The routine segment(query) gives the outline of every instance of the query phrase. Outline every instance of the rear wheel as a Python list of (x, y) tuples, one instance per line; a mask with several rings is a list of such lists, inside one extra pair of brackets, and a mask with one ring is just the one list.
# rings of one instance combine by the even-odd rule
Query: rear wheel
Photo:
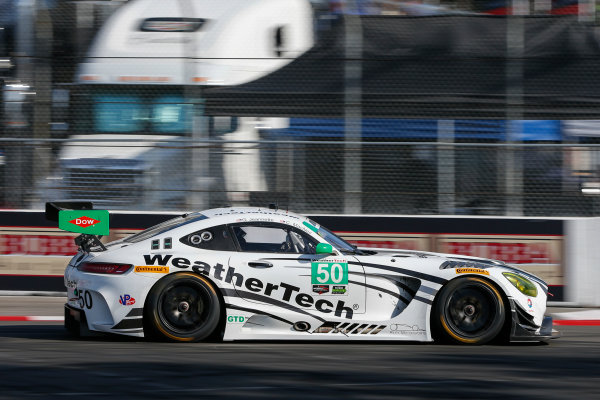
[(438, 340), (464, 344), (484, 344), (494, 339), (502, 330), (506, 316), (503, 298), (496, 287), (487, 280), (476, 277), (465, 277), (450, 282), (442, 289), (432, 311), (432, 326), (435, 340)]
[(178, 341), (200, 341), (209, 337), (217, 328), (219, 324), (221, 306), (215, 289), (204, 277), (191, 273), (185, 272), (167, 276), (156, 284), (149, 293), (144, 310), (144, 328), (147, 336), (162, 338)]

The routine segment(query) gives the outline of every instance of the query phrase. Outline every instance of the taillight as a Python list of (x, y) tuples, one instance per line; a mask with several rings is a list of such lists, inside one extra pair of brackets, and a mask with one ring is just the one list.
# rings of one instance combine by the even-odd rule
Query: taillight
[(103, 274), (123, 274), (128, 271), (132, 268), (132, 264), (103, 263), (90, 262), (83, 262), (77, 267), (79, 271), (85, 272)]

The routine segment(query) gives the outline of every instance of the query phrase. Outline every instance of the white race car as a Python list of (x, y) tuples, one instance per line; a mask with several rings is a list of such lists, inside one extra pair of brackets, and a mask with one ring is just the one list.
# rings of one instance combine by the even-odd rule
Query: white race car
[(443, 341), (467, 344), (483, 344), (493, 340), (538, 341), (553, 338), (552, 319), (545, 315), (548, 287), (541, 279), (497, 261), (470, 257), (413, 251), (356, 248), (320, 225), (302, 216), (287, 211), (265, 208), (222, 208), (182, 215), (121, 240), (104, 245), (89, 234), (77, 239), (81, 251), (69, 262), (65, 272), (68, 301), (65, 306), (65, 326), (75, 333), (94, 331), (181, 341), (199, 341), (211, 338), (230, 340), (380, 340)]

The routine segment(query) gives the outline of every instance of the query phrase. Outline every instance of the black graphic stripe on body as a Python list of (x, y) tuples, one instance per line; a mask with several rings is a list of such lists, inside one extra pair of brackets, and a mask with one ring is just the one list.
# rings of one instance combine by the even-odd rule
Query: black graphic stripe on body
[(341, 324), (336, 326), (332, 331), (331, 333), (337, 333), (341, 332), (344, 327), (350, 324), (348, 323), (341, 323)]
[(361, 325), (357, 328), (351, 332), (349, 333), (352, 334), (357, 334), (368, 326), (368, 324), (363, 324)]
[(293, 325), (293, 322), (291, 322), (285, 319), (275, 315), (260, 310), (243, 307), (235, 305), (229, 303), (225, 303), (226, 308), (258, 314), (264, 315), (269, 317), (283, 322), (288, 324)]
[(407, 305), (410, 303), (410, 300), (406, 298), (398, 293), (382, 288), (372, 285), (357, 281), (350, 280), (347, 282), (354, 284), (367, 287), (368, 288), (382, 292), (397, 298)]
[(400, 287), (407, 292), (410, 296), (414, 297), (418, 291), (413, 289), (406, 284), (400, 281), (402, 279), (408, 279), (417, 281), (416, 278), (411, 278), (399, 276), (383, 274), (365, 274), (368, 276), (383, 278), (393, 282), (395, 285)]
[(126, 315), (126, 319), (128, 317), (141, 317), (143, 314), (143, 308), (134, 308)]
[(112, 329), (127, 329), (142, 328), (143, 326), (142, 322), (142, 318), (134, 318), (132, 319), (124, 319), (119, 322), (119, 323), (112, 327)]
[(433, 301), (429, 299), (424, 298), (420, 296), (415, 296), (414, 299), (415, 300), (423, 302), (429, 305), (432, 305), (433, 303)]
[(223, 296), (232, 297), (238, 297), (246, 299), (254, 300), (262, 302), (290, 310), (291, 311), (307, 315), (320, 321), (325, 323), (325, 319), (322, 318), (309, 313), (302, 309), (293, 306), (289, 304), (282, 301), (276, 300), (266, 296), (260, 295), (256, 293), (245, 291), (233, 289), (224, 289), (220, 289)]
[(376, 324), (372, 324), (374, 325), (371, 325), (366, 329), (361, 332), (361, 334), (367, 334), (371, 331), (376, 327), (378, 326)]
[(448, 281), (446, 279), (431, 275), (410, 270), (402, 268), (383, 265), (378, 264), (364, 263), (349, 261), (349, 264), (357, 265), (361, 265), (367, 267), (386, 270), (399, 273), (410, 276), (416, 277), (425, 280), (440, 284), (444, 284)]
[(123, 330), (117, 333), (129, 334), (134, 333), (142, 333), (145, 331), (142, 329), (137, 329), (133, 330)]

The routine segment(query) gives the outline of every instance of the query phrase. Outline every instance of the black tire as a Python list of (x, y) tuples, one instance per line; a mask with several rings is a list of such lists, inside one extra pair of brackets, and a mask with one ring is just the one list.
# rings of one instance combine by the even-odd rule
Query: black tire
[(194, 273), (183, 272), (167, 276), (159, 281), (150, 291), (144, 307), (144, 324), (145, 336), (152, 338), (160, 338), (175, 341), (190, 342), (201, 341), (209, 338), (218, 327), (221, 314), (221, 307), (218, 295), (214, 288), (207, 279)]
[(432, 332), (436, 341), (464, 344), (479, 345), (487, 343), (497, 337), (502, 330), (506, 319), (506, 312), (503, 298), (499, 291), (490, 281), (477, 277), (469, 276), (451, 281), (443, 287), (435, 301), (431, 316)]

